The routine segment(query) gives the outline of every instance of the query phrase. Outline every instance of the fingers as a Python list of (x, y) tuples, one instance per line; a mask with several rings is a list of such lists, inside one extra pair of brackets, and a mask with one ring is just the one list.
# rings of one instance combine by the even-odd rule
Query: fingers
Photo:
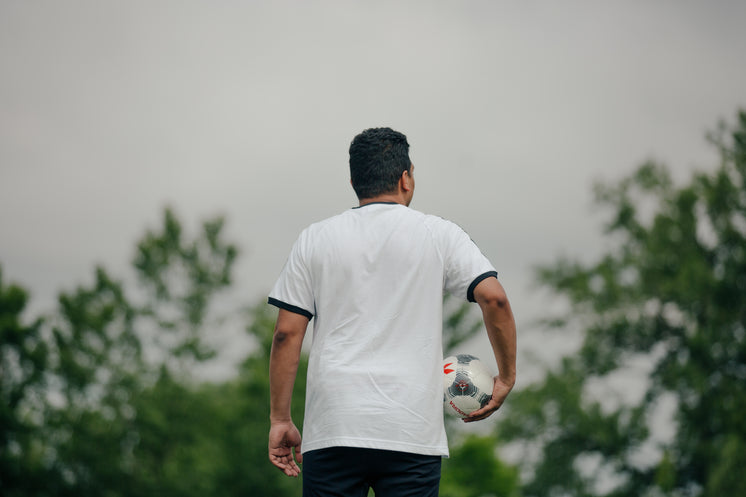
[(493, 389), (493, 394), (489, 402), (483, 407), (473, 412), (462, 420), (466, 423), (483, 420), (491, 415), (500, 408), (508, 395), (512, 389), (512, 385), (507, 385), (501, 381), (499, 377), (496, 376)]
[(499, 405), (490, 402), (484, 407), (472, 412), (466, 417), (462, 419), (466, 423), (483, 420), (491, 415), (499, 409)]
[(269, 458), (271, 463), (289, 476), (295, 477), (299, 476), (301, 470), (296, 462), (294, 455), (297, 456), (297, 462), (302, 462), (301, 445), (301, 435), (292, 423), (278, 423), (270, 428), (269, 443)]
[(300, 475), (301, 471), (300, 467), (296, 463), (291, 457), (289, 461), (283, 470), (286, 475), (292, 477), (297, 477)]
[(295, 477), (299, 476), (300, 472), (301, 472), (300, 468), (296, 463), (293, 457), (292, 453), (286, 455), (280, 455), (270, 454), (270, 459), (271, 463), (282, 471), (288, 476)]

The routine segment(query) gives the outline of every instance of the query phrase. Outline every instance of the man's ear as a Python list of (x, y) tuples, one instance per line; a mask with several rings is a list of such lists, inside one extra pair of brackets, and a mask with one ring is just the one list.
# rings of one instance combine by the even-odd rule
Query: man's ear
[(407, 192), (411, 191), (413, 187), (413, 183), (410, 171), (406, 170), (402, 173), (399, 183), (401, 191)]

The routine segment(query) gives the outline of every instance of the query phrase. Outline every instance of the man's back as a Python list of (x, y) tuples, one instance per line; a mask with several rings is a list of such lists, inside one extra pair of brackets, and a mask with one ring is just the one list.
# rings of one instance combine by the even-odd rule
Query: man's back
[(433, 216), (428, 216), (398, 204), (371, 203), (312, 225), (300, 235), (271, 298), (308, 311), (315, 319), (309, 368), (303, 451), (335, 446), (351, 446), (405, 451), (422, 454), (447, 455), (447, 444), (443, 428), (441, 363), (442, 303), (444, 289), (465, 299), (470, 285), (481, 275), (493, 272), (492, 267), (462, 230), (452, 223)]

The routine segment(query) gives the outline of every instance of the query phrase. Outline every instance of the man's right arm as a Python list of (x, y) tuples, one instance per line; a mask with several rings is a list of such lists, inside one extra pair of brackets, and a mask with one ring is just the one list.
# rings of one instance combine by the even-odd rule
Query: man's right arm
[(484, 407), (472, 413), (463, 421), (470, 422), (484, 419), (496, 411), (503, 403), (515, 384), (516, 378), (516, 323), (507, 296), (504, 289), (497, 278), (489, 277), (480, 282), (474, 290), (474, 298), (481, 308), (486, 329), (498, 367), (499, 373), (494, 380), (492, 398)]
[(270, 412), (269, 457), (272, 463), (289, 476), (298, 476), (301, 471), (295, 461), (302, 462), (301, 450), (301, 435), (293, 423), (290, 411), (292, 394), (298, 368), (303, 340), (309, 321), (308, 317), (280, 308), (275, 328), (270, 356)]

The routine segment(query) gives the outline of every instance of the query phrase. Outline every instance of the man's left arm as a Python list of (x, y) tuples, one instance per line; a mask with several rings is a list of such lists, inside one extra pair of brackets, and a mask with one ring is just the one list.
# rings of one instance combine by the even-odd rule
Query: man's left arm
[(481, 420), (486, 418), (499, 409), (514, 386), (516, 379), (516, 323), (505, 290), (497, 279), (489, 277), (485, 279), (477, 285), (474, 291), (474, 296), (482, 311), (485, 326), (498, 367), (499, 373), (494, 379), (492, 398), (484, 407), (471, 413), (464, 421), (469, 422)]

